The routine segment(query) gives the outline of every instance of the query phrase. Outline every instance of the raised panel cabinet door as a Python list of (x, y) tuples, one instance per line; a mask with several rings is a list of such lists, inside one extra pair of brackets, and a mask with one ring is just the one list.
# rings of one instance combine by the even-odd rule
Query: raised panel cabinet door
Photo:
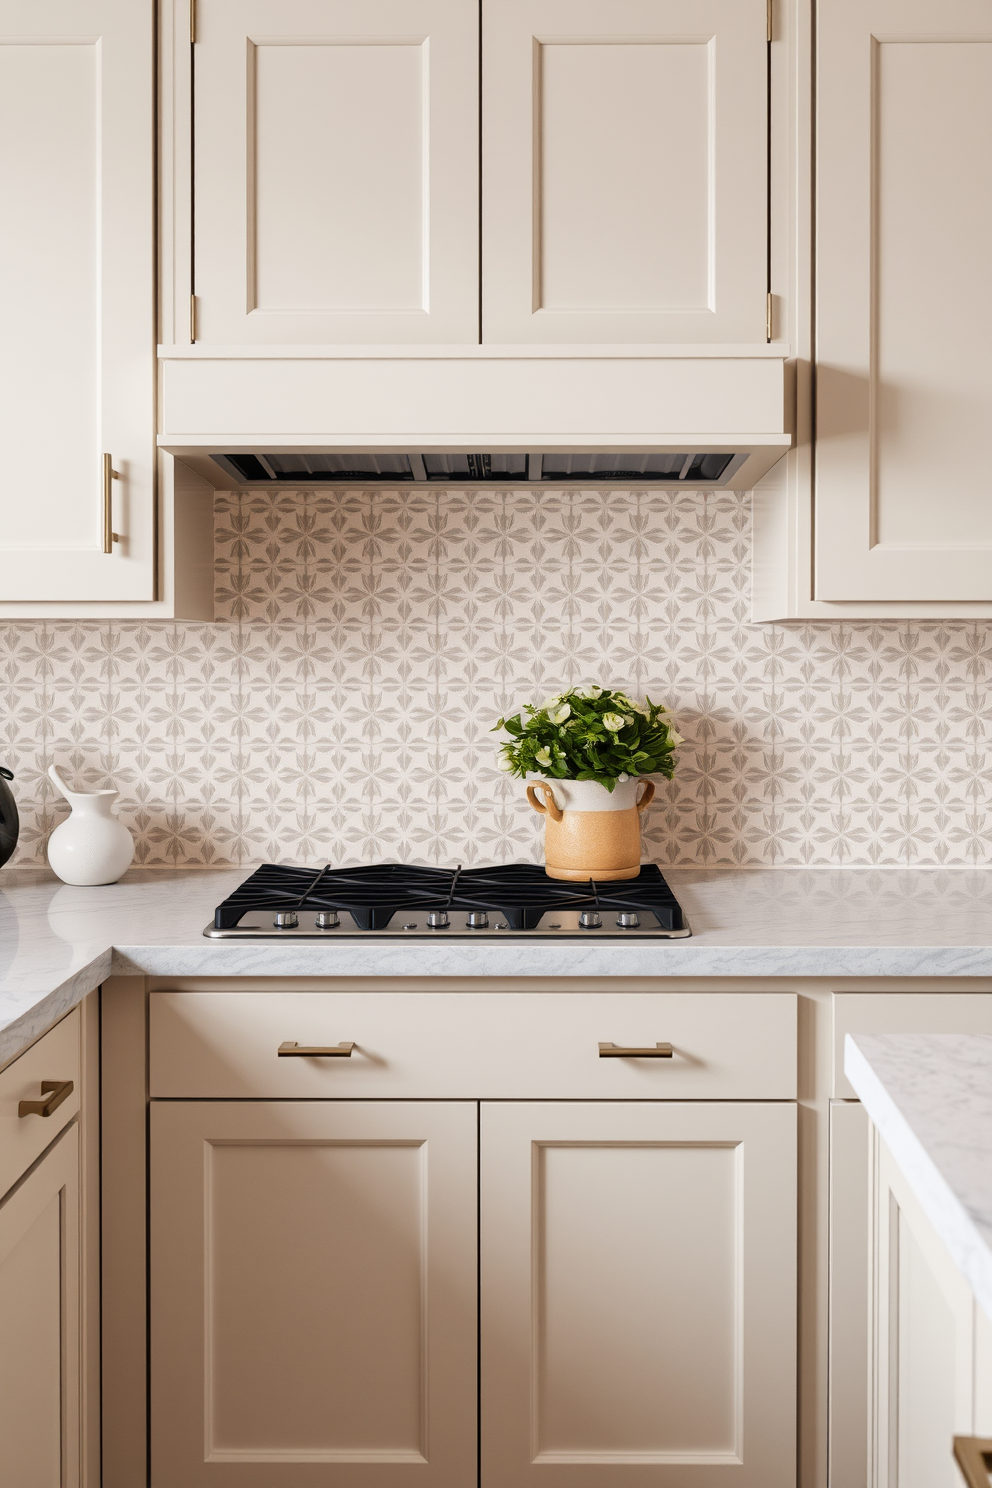
[[(0, 0), (0, 200), (3, 204), (0, 262), (0, 601), (142, 601), (154, 597), (154, 119), (153, 6), (150, 0), (50, 0), (25, 6), (20, 0)], [(104, 455), (109, 454), (120, 479), (109, 481), (110, 512), (105, 515)], [(105, 553), (105, 526), (119, 536)]]
[(874, 1163), (873, 1284), (874, 1298), (872, 1455), (874, 1482), (887, 1488), (959, 1488), (962, 1481), (952, 1455), (952, 1437), (975, 1432), (975, 1301), (969, 1287), (923, 1213), (883, 1142), (873, 1131)]
[(0, 1204), (0, 1483), (5, 1488), (78, 1488), (80, 1477), (79, 1424), (79, 1181), (78, 1126), (71, 1126), (29, 1174)]
[(481, 1124), (481, 1276), (482, 1488), (556, 1488), (674, 1488), (794, 1488), (796, 1480), (796, 1112), (792, 1103), (548, 1103), (483, 1104)]
[(155, 1488), (349, 1488), (470, 1487), (476, 1474), (477, 1108), (472, 1103), (154, 1102), (151, 1119), (151, 1435)]
[(764, 343), (767, 283), (767, 56), (765, 0), (618, 0), (606, 7), (594, 0), (483, 0), (483, 340), (489, 342)]
[(196, 340), (232, 344), (478, 342), (478, 14), (468, 0), (198, 0), (194, 54), (194, 171)]
[(816, 528), (815, 598), (824, 600), (981, 601), (992, 599), (992, 469), (983, 452), (992, 408), (992, 277), (987, 270), (992, 224), (992, 12), (984, 0), (832, 0), (820, 10), (817, 26), (817, 321), (815, 522)]

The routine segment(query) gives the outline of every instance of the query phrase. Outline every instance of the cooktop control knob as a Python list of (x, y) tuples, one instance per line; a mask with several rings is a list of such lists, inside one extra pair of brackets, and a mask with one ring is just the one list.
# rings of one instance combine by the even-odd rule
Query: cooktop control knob
[(338, 912), (335, 910), (326, 910), (317, 912), (315, 919), (316, 928), (322, 930), (338, 928), (340, 923)]
[(621, 928), (639, 928), (639, 918), (637, 913), (632, 911), (622, 911), (617, 915), (616, 922), (617, 926)]
[(484, 911), (470, 911), (467, 916), (466, 924), (468, 928), (484, 929), (489, 927), (489, 921), (488, 914)]
[(298, 914), (294, 911), (277, 912), (274, 918), (274, 926), (278, 929), (289, 929), (298, 927)]
[(602, 917), (597, 911), (589, 910), (584, 910), (580, 913), (579, 920), (579, 924), (580, 928), (591, 929), (597, 929), (602, 927)]
[(429, 928), (449, 928), (449, 916), (445, 909), (429, 911), (427, 915), (427, 924)]

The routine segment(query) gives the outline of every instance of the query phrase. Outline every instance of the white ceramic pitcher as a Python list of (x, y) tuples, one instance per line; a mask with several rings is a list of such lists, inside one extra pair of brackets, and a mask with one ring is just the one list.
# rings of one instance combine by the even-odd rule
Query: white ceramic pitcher
[(58, 877), (68, 884), (83, 886), (109, 884), (117, 881), (131, 864), (134, 854), (134, 845), (130, 832), (111, 812), (112, 803), (119, 796), (116, 788), (84, 793), (70, 790), (53, 764), (48, 772), (50, 778), (72, 808), (69, 818), (56, 827), (49, 838), (47, 848), (49, 864)]

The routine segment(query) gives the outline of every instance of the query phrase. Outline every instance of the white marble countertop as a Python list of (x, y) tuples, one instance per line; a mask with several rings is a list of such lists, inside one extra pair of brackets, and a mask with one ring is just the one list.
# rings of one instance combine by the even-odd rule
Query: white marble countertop
[(987, 1316), (992, 1321), (992, 1035), (848, 1034), (845, 1043), (845, 1072), (914, 1194)]
[(992, 976), (992, 874), (985, 870), (844, 869), (669, 870), (666, 874), (694, 930), (692, 939), (633, 943), (529, 942), (523, 935), (504, 942), (344, 941), (333, 944), (211, 941), (201, 934), (215, 907), (252, 870), (130, 870), (117, 885), (86, 889), (62, 885), (46, 869), (0, 869), (0, 1065), (8, 1061), (111, 972), (170, 976), (616, 976), (743, 977)]

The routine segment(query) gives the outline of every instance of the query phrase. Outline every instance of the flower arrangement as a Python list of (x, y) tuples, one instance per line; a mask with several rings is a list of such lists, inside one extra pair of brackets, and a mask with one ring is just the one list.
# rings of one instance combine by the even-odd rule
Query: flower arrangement
[(500, 719), (492, 731), (504, 730), (512, 738), (500, 746), (500, 767), (521, 779), (532, 773), (563, 780), (593, 780), (612, 792), (617, 783), (642, 774), (660, 774), (672, 779), (675, 766), (674, 749), (684, 741), (664, 715), (667, 710), (647, 699), (643, 707), (621, 691), (589, 685), (550, 697), (542, 706), (525, 705), (526, 721), (520, 715)]

